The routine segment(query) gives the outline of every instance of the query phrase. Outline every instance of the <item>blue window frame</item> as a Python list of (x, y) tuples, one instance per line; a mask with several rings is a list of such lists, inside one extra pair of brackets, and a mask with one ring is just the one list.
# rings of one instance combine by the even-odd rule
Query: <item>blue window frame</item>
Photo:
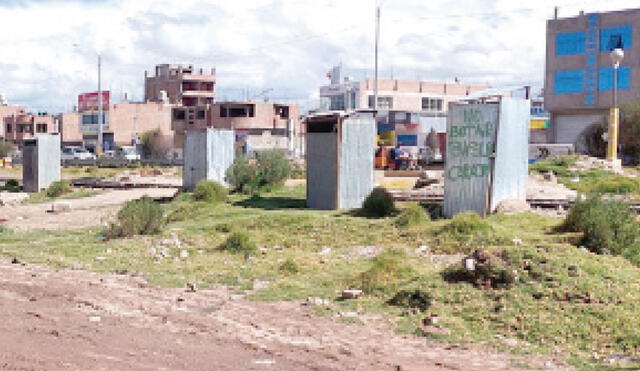
[(557, 94), (563, 94), (578, 93), (582, 92), (584, 84), (584, 75), (583, 70), (561, 70), (555, 72), (554, 81), (554, 92)]
[[(613, 89), (613, 67), (608, 67), (599, 69), (598, 88), (599, 91), (609, 91)], [(631, 67), (625, 66), (620, 66), (619, 69), (617, 79), (617, 88), (622, 90), (629, 89), (631, 84)]]
[(618, 46), (617, 44), (621, 43), (624, 49), (630, 49), (632, 46), (632, 32), (633, 30), (631, 25), (623, 25), (619, 26), (605, 28), (600, 29), (600, 52), (607, 52)]
[(583, 54), (585, 50), (585, 32), (572, 32), (570, 33), (560, 33), (556, 34), (556, 55), (559, 56), (570, 55)]

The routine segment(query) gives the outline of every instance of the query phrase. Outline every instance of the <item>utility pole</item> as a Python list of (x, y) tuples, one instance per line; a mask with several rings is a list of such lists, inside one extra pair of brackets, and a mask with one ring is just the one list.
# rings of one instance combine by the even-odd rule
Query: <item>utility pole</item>
[(101, 56), (102, 55), (98, 54), (98, 142), (96, 148), (96, 155), (101, 156), (103, 152), (103, 101), (101, 85)]
[(375, 40), (375, 56), (374, 89), (374, 103), (373, 107), (377, 112), (378, 106), (378, 50), (379, 44), (380, 22), (380, 8), (377, 4), (376, 9), (376, 17)]

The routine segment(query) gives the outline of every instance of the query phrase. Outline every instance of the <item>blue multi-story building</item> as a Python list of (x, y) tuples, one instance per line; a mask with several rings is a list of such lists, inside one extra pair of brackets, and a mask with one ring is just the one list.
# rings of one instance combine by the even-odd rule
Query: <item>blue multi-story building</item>
[(555, 18), (547, 21), (547, 37), (544, 100), (546, 109), (550, 114), (550, 126), (547, 133), (548, 141), (556, 143), (574, 143), (578, 150), (584, 149), (581, 139), (581, 134), (592, 125), (604, 122), (613, 103), (613, 65), (609, 55), (612, 48), (620, 47), (624, 48), (625, 56), (620, 65), (617, 80), (619, 103), (623, 104), (640, 98), (640, 8), (602, 13), (580, 13), (577, 17)]

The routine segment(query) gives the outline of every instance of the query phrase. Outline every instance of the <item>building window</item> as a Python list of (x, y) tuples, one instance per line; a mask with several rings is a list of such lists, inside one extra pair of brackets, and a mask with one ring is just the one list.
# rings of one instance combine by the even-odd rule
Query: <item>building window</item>
[[(82, 117), (82, 124), (87, 125), (95, 125), (99, 124), (98, 119), (99, 115), (97, 114), (83, 114)], [(106, 125), (108, 117), (105, 112), (104, 114), (103, 112), (102, 120), (103, 124), (105, 124)]]
[(554, 81), (554, 92), (557, 94), (561, 94), (580, 93), (583, 88), (583, 70), (561, 70), (555, 72)]
[(7, 133), (11, 133), (12, 131), (12, 124), (6, 124), (6, 131)]
[(175, 109), (174, 108), (173, 113), (174, 120), (185, 120), (185, 111), (181, 109)]
[(620, 26), (605, 28), (600, 29), (600, 52), (608, 52), (613, 49), (617, 47), (621, 46), (625, 49), (630, 49), (632, 46), (632, 32), (633, 30), (631, 25), (624, 25)]
[(423, 97), (422, 100), (422, 109), (423, 111), (432, 112), (442, 112), (443, 110), (443, 99), (441, 98), (437, 98)]
[(281, 118), (285, 119), (289, 118), (289, 107), (287, 106), (274, 106), (276, 115), (277, 115)]
[(584, 53), (585, 47), (585, 32), (572, 32), (570, 33), (560, 33), (556, 34), (556, 56), (573, 55), (580, 54)]
[[(599, 68), (598, 79), (598, 91), (609, 91), (613, 89), (613, 67)], [(629, 89), (631, 84), (631, 67), (625, 66), (620, 66), (618, 71), (617, 78), (617, 88), (622, 90)]]
[(37, 133), (46, 133), (47, 131), (47, 124), (43, 123), (40, 123), (36, 124), (36, 129)]
[(345, 102), (344, 95), (333, 95), (335, 96), (330, 96), (330, 105), (329, 109), (332, 110), (345, 110)]
[(197, 111), (196, 118), (202, 120), (200, 119), (205, 119), (205, 110), (203, 109), (198, 109)]
[(238, 106), (226, 106), (222, 105), (224, 106), (220, 106), (220, 117), (254, 117), (254, 105)]
[[(378, 96), (378, 109), (392, 109), (393, 107), (393, 97), (385, 96)], [(373, 95), (369, 95), (369, 108), (374, 108), (374, 97)]]

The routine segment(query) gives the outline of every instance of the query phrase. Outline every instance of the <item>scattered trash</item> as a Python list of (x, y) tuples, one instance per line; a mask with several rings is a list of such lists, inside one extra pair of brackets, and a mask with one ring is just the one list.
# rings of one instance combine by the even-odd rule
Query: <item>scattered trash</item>
[(197, 290), (196, 284), (191, 282), (187, 282), (186, 285), (186, 292), (196, 292)]
[(89, 322), (99, 322), (101, 321), (101, 317), (99, 316), (91, 316), (88, 318)]
[(308, 297), (304, 303), (302, 304), (307, 305), (309, 305), (326, 306), (330, 304), (330, 301), (327, 299), (322, 298), (318, 297)]
[(363, 291), (359, 289), (344, 289), (342, 293), (342, 297), (345, 299), (356, 299), (360, 297), (363, 293)]
[(430, 325), (436, 325), (439, 321), (439, 316), (436, 314), (431, 314), (423, 319), (423, 325), (427, 326)]

